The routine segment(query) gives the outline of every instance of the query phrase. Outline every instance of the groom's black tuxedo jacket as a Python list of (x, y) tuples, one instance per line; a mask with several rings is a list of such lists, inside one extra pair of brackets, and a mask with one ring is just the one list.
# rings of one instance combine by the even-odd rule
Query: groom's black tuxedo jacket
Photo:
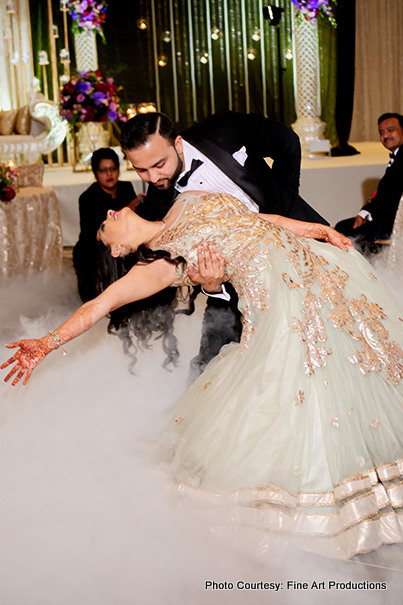
[(400, 199), (403, 193), (403, 146), (401, 146), (395, 156), (392, 164), (386, 168), (385, 174), (379, 182), (376, 195), (370, 202), (364, 206), (364, 209), (371, 213), (372, 219), (378, 224), (384, 225), (389, 227), (388, 231), (392, 231), (394, 221)]
[[(298, 195), (301, 155), (299, 138), (291, 129), (257, 114), (242, 114), (227, 110), (221, 113), (213, 115), (204, 122), (194, 125), (181, 136), (211, 160), (257, 204), (261, 212), (281, 215), (301, 220), (328, 223)], [(146, 194), (137, 210), (139, 215), (149, 220), (159, 220), (165, 215), (174, 198), (174, 190), (158, 191), (151, 183)], [(233, 158), (232, 154), (245, 146), (248, 157), (243, 166)], [(266, 164), (265, 157), (273, 158), (272, 169)]]

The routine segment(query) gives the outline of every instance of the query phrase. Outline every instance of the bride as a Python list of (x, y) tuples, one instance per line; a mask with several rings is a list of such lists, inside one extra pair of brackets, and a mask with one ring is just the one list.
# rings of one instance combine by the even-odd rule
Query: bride
[[(256, 215), (231, 196), (193, 192), (180, 195), (162, 222), (146, 222), (128, 209), (109, 213), (97, 236), (115, 258), (134, 253), (135, 265), (125, 276), (111, 284), (101, 295), (79, 308), (65, 323), (42, 338), (15, 342), (6, 346), (20, 348), (1, 368), (15, 364), (4, 380), (27, 383), (35, 366), (51, 352), (85, 331), (119, 306), (150, 296), (168, 286), (192, 285), (199, 264), (211, 257), (218, 265), (225, 261), (225, 280), (235, 285), (243, 318), (242, 343), (227, 345), (175, 404), (169, 425), (160, 444), (175, 479), (188, 493), (212, 497), (214, 502), (236, 504), (239, 521), (269, 532), (283, 532), (297, 536), (302, 545), (329, 556), (345, 558), (402, 540), (403, 473), (402, 404), (403, 352), (399, 344), (403, 341), (403, 311), (369, 264), (349, 246), (349, 240), (324, 225), (301, 222), (274, 215)], [(219, 254), (204, 245), (207, 241), (215, 246)]]

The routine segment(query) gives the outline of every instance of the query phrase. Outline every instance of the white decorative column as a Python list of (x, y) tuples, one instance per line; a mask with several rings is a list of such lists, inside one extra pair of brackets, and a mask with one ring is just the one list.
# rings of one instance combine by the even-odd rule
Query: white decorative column
[(297, 18), (297, 10), (293, 5), (294, 47), (294, 71), (296, 98), (296, 105), (297, 121), (291, 126), (300, 137), (303, 156), (309, 157), (311, 152), (330, 151), (330, 142), (324, 139), (323, 133), (325, 125), (320, 118), (321, 111), (320, 88), (319, 47), (318, 37), (317, 22)]
[(96, 33), (92, 32), (83, 32), (74, 34), (74, 40), (76, 63), (77, 71), (94, 71), (98, 69), (98, 60), (96, 42)]
[(31, 86), (33, 71), (32, 49), (29, 6), (29, 0), (20, 0), (11, 4), (5, 0), (0, 0), (0, 103), (1, 109), (6, 110), (27, 104), (26, 95)]

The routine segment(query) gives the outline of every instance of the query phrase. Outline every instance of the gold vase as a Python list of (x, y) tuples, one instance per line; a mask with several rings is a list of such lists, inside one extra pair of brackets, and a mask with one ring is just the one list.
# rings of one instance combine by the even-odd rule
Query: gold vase
[(105, 122), (85, 122), (79, 124), (74, 137), (74, 154), (75, 158), (73, 169), (75, 172), (80, 171), (91, 171), (91, 159), (93, 152), (97, 149), (110, 146), (111, 132), (110, 124)]

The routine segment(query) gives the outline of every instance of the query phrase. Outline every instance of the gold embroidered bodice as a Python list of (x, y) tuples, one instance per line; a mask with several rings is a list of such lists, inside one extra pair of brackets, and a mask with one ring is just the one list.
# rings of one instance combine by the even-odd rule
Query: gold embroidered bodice
[[(346, 284), (353, 281), (333, 260), (345, 261), (356, 253), (352, 251), (346, 255), (332, 246), (295, 236), (290, 232), (268, 222), (249, 210), (233, 196), (222, 194), (184, 194), (178, 197), (178, 203), (185, 201), (183, 208), (173, 224), (153, 241), (152, 248), (167, 250), (172, 257), (183, 256), (187, 264), (178, 266), (175, 286), (194, 285), (187, 273), (187, 265), (197, 266), (197, 247), (205, 242), (214, 244), (225, 261), (225, 281), (231, 282), (239, 296), (239, 308), (243, 316), (242, 346), (247, 348), (247, 343), (261, 314), (270, 305), (270, 292), (285, 284), (284, 306), (292, 290), (299, 301), (299, 312), (289, 317), (290, 327), (299, 334), (305, 348), (305, 374), (310, 377), (317, 368), (326, 366), (332, 350), (328, 343), (328, 329), (339, 329), (353, 340), (347, 360), (352, 364), (358, 364), (362, 373), (384, 370), (389, 383), (397, 384), (403, 376), (403, 351), (398, 343), (389, 339), (389, 333), (384, 324), (387, 316), (383, 308), (370, 300), (366, 292), (346, 293)], [(369, 281), (377, 282), (377, 277), (368, 270)], [(401, 324), (401, 314), (391, 320)]]
[[(225, 261), (225, 281), (231, 282), (239, 296), (239, 307), (243, 317), (243, 328), (242, 341), (244, 345), (253, 330), (254, 320), (257, 312), (267, 309), (269, 294), (260, 275), (266, 269), (271, 247), (283, 246), (294, 236), (288, 232), (268, 223), (249, 210), (233, 196), (222, 194), (203, 194), (195, 195), (186, 193), (178, 197), (178, 203), (185, 198), (185, 206), (173, 225), (159, 236), (153, 243), (153, 247), (169, 251), (172, 257), (183, 256), (187, 262), (197, 268), (197, 247), (204, 242), (214, 244)], [(178, 266), (176, 286), (195, 285), (187, 274), (187, 267)]]

